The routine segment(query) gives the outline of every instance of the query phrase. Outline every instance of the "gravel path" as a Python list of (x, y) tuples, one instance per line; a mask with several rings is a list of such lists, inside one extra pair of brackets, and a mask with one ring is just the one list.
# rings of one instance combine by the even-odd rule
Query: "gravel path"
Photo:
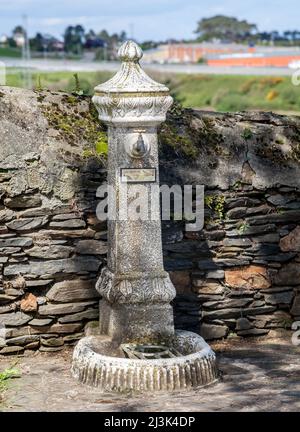
[(249, 340), (234, 340), (218, 343), (213, 346), (218, 356), (222, 379), (216, 384), (202, 389), (180, 392), (133, 396), (128, 395), (102, 394), (96, 389), (81, 385), (74, 380), (70, 374), (71, 350), (64, 351), (58, 354), (37, 353), (22, 357), (0, 357), (0, 371), (10, 366), (17, 361), (17, 366), (21, 372), (21, 377), (10, 381), (8, 389), (0, 406), (0, 411), (132, 411), (155, 411), (159, 412), (174, 411), (188, 412), (193, 411), (300, 411), (300, 346), (296, 347), (292, 345), (289, 339), (269, 339)]

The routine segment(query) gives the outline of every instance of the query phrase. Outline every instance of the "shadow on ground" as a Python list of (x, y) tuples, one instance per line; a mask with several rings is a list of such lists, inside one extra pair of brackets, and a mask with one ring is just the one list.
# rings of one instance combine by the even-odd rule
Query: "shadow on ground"
[(197, 411), (300, 411), (300, 364), (299, 360), (300, 348), (292, 345), (289, 339), (257, 340), (249, 339), (244, 341), (236, 340), (215, 343), (214, 348), (217, 354), (222, 377), (218, 383), (204, 388), (182, 392), (133, 395), (125, 394), (102, 394), (96, 389), (85, 386), (75, 381), (70, 374), (71, 355), (72, 351), (68, 350), (58, 354), (39, 353), (26, 357), (12, 358), (0, 358), (0, 369), (7, 367), (17, 360), (21, 373), (21, 377), (12, 381), (4, 395), (4, 400), (0, 409), (6, 411), (107, 411), (114, 412), (155, 411), (159, 412), (174, 411), (188, 412)]

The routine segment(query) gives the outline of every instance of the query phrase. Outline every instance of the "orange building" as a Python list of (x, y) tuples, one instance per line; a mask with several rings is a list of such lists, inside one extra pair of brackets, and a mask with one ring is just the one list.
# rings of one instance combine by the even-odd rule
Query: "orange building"
[(177, 44), (170, 43), (161, 45), (154, 49), (148, 50), (144, 52), (144, 61), (149, 62), (172, 63), (197, 63), (202, 58), (206, 58), (207, 56), (220, 54), (243, 53), (253, 52), (255, 48), (250, 48), (244, 45), (237, 44), (205, 43), (189, 44), (185, 43)]
[(144, 61), (148, 62), (171, 63), (197, 63), (200, 59), (204, 59), (207, 64), (211, 66), (231, 66), (273, 67), (288, 67), (290, 63), (300, 60), (300, 48), (290, 47), (282, 48), (284, 47), (262, 46), (250, 47), (245, 45), (232, 43), (225, 44), (223, 43), (206, 43), (194, 43), (190, 44), (184, 43), (174, 43), (160, 45), (157, 48), (146, 51), (144, 55)]
[(169, 61), (181, 63), (194, 63), (198, 62), (201, 58), (205, 58), (210, 55), (236, 53), (241, 53), (254, 52), (255, 49), (244, 45), (234, 44), (224, 44), (204, 43), (199, 44), (168, 44), (168, 57)]
[(232, 67), (236, 66), (243, 67), (247, 66), (254, 67), (288, 67), (293, 61), (300, 60), (300, 51), (293, 53), (288, 52), (258, 53), (254, 53), (251, 55), (241, 55), (221, 56), (214, 58), (208, 58), (206, 63), (210, 66), (225, 66)]

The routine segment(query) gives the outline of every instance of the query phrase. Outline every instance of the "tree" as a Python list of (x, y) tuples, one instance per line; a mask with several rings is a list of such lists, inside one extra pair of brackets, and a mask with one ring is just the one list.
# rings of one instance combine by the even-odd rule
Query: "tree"
[(64, 41), (65, 51), (68, 52), (72, 52), (73, 48), (73, 26), (68, 26), (65, 31), (64, 36)]
[(298, 30), (294, 30), (290, 32), (292, 40), (295, 42), (299, 41), (300, 39), (300, 31)]
[(239, 20), (234, 17), (229, 17), (222, 15), (218, 15), (210, 18), (204, 18), (198, 22), (198, 25), (195, 33), (198, 34), (198, 39), (204, 41), (215, 39), (220, 39), (220, 40), (233, 42), (244, 41), (251, 37), (257, 29), (256, 25), (249, 23), (245, 20)]
[(292, 38), (292, 32), (288, 30), (286, 31), (284, 31), (283, 34), (284, 39), (290, 41)]
[(64, 39), (65, 51), (70, 53), (77, 54), (81, 55), (82, 53), (84, 41), (85, 30), (84, 30), (83, 26), (79, 25), (75, 25), (77, 26), (68, 26), (65, 31), (64, 35)]
[(155, 48), (160, 44), (157, 42), (155, 42), (151, 40), (147, 40), (149, 41), (145, 41), (140, 44), (141, 47), (143, 51), (146, 50), (144, 51)]
[(79, 54), (81, 55), (83, 50), (84, 40), (85, 31), (84, 27), (80, 25), (76, 25), (74, 29), (74, 46), (76, 46), (75, 53)]
[(26, 31), (20, 24), (13, 29), (11, 38), (9, 38), (8, 43), (10, 47), (20, 47), (24, 46), (25, 41), (26, 37)]
[(18, 35), (22, 35), (25, 36), (26, 34), (26, 32), (24, 28), (20, 25), (16, 26), (12, 32), (13, 37), (14, 36)]
[(92, 29), (90, 29), (89, 32), (86, 33), (85, 38), (86, 39), (92, 39), (96, 38), (96, 34), (94, 30)]
[(123, 29), (120, 33), (119, 37), (119, 41), (122, 42), (124, 42), (128, 39), (127, 34)]
[(98, 35), (98, 37), (108, 43), (110, 38), (109, 34), (104, 28)]
[(120, 34), (115, 33), (111, 34), (108, 33), (107, 30), (104, 29), (96, 36), (100, 39), (105, 42), (104, 46), (98, 50), (97, 51), (96, 56), (97, 60), (115, 60), (117, 59), (117, 55), (118, 49), (121, 43), (123, 43), (127, 38), (126, 32), (121, 30)]
[(280, 35), (278, 31), (277, 30), (273, 30), (272, 32), (271, 30), (271, 39), (274, 40), (280, 40)]
[(41, 33), (36, 33), (36, 36), (30, 40), (31, 49), (34, 51), (43, 51), (45, 47), (44, 46), (44, 41), (43, 37)]

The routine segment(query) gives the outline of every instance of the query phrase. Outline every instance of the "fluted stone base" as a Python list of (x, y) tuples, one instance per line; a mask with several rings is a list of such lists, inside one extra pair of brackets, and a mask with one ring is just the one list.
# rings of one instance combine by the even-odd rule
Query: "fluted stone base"
[(203, 338), (196, 334), (185, 331), (178, 331), (170, 342), (170, 346), (183, 354), (177, 357), (156, 359), (130, 359), (125, 357), (121, 349), (117, 346), (106, 336), (87, 336), (80, 340), (74, 350), (72, 369), (73, 376), (83, 383), (98, 387), (103, 391), (113, 391), (117, 392), (132, 391), (163, 391), (182, 390), (206, 385), (215, 382), (218, 378), (215, 354)]

